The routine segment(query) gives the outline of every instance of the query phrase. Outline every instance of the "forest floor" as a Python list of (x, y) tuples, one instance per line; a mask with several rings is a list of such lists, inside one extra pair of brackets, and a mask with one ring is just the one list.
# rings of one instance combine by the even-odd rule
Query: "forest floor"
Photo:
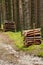
[(16, 33), (12, 32), (5, 32), (7, 33), (4, 33), (8, 35), (10, 39), (14, 41), (13, 46), (15, 46), (15, 44), (18, 49), (16, 50), (22, 50), (27, 52), (27, 53), (36, 55), (41, 56), (43, 57), (43, 39), (42, 41), (41, 39), (42, 43), (39, 45), (32, 45), (28, 47), (24, 47), (23, 35), (22, 37), (20, 32), (14, 32)]
[[(27, 49), (25, 49), (25, 51), (23, 50), (24, 48), (20, 46), (20, 41), (22, 42), (20, 39), (22, 38), (19, 38), (19, 36), (17, 37), (17, 34), (21, 36), (19, 31), (19, 33), (15, 33), (15, 34), (13, 32), (0, 32), (0, 65), (43, 65), (43, 57), (38, 57), (33, 55), (33, 54), (31, 55), (31, 54), (29, 54), (28, 52), (26, 52)], [(17, 38), (19, 38), (20, 41), (17, 42), (17, 41), (15, 42), (16, 39), (18, 40)], [(19, 44), (18, 45), (16, 44), (16, 42), (18, 43), (19, 42)], [(13, 36), (15, 36), (15, 38)], [(15, 46), (15, 44), (17, 45)], [(18, 48), (16, 46), (18, 46)], [(18, 49), (18, 48), (20, 48)], [(21, 49), (19, 50), (19, 49)], [(13, 34), (12, 33), (13, 33)], [(22, 37), (23, 38), (23, 37)], [(16, 39), (15, 39), (16, 38)], [(42, 47), (41, 47), (42, 48)], [(23, 49), (22, 49), (23, 48)], [(32, 48), (31, 48), (32, 49)], [(42, 50), (42, 49), (41, 49)], [(22, 50), (23, 50), (23, 51)], [(35, 51), (36, 52), (36, 51)]]

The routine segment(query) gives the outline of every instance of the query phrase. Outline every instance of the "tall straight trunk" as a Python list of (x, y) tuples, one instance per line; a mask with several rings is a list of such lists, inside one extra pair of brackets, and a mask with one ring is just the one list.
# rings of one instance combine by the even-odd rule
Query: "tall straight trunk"
[(1, 2), (0, 4), (0, 29), (1, 27)]
[(37, 27), (37, 21), (38, 23), (37, 18), (37, 0), (34, 0), (34, 22), (32, 23), (35, 23), (35, 27)]
[(40, 0), (37, 0), (37, 27), (41, 27), (40, 22)]
[(11, 0), (5, 0), (5, 4), (6, 10), (6, 20), (10, 22), (12, 17), (11, 16)]
[(16, 0), (13, 0), (13, 19), (15, 23), (15, 26), (17, 32), (17, 11)]
[(13, 12), (14, 15), (13, 15), (16, 26), (16, 31), (19, 31), (20, 30), (20, 26), (19, 23), (20, 25), (19, 18), (19, 5), (18, 1), (20, 0), (14, 0), (13, 9), (14, 7)]
[(31, 19), (31, 8), (30, 10), (31, 5), (31, 1), (29, 0), (24, 0), (23, 3), (23, 13), (24, 25), (25, 26), (24, 29), (30, 29), (30, 25)]
[(5, 6), (6, 16), (6, 20), (9, 20), (9, 16), (8, 7), (8, 2), (9, 1), (5, 0)]
[(13, 23), (13, 0), (9, 1), (11, 2), (11, 20)]
[(5, 6), (5, 0), (2, 0), (2, 13), (3, 21), (2, 24), (5, 20), (6, 15)]
[(21, 29), (21, 33), (22, 35), (23, 25), (23, 13), (22, 4), (22, 0), (19, 0), (19, 11), (20, 23)]
[(2, 0), (1, 2), (1, 25), (3, 21), (3, 11)]
[(42, 30), (42, 38), (43, 36), (43, 0), (39, 0), (39, 18), (40, 26)]

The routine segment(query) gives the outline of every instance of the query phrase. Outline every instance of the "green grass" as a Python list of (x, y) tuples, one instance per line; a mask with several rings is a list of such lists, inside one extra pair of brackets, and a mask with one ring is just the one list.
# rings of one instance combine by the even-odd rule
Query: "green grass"
[(23, 46), (23, 37), (22, 37), (20, 32), (15, 32), (17, 33), (11, 32), (7, 32), (5, 33), (8, 34), (9, 38), (10, 36), (10, 39), (14, 40), (14, 43), (20, 50)]
[(32, 54), (32, 53), (38, 55), (39, 56), (43, 56), (43, 41), (42, 44), (38, 45), (32, 45), (26, 48), (23, 46), (23, 42), (24, 44), (23, 39), (23, 35), (22, 37), (20, 32), (6, 32), (7, 35), (8, 33), (9, 38), (13, 40), (14, 40), (14, 44), (12, 45), (16, 45), (16, 47), (20, 50), (27, 51)]

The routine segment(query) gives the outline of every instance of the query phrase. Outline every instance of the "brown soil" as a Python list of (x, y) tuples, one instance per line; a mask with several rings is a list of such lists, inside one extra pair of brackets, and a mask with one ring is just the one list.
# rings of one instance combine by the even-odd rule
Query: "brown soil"
[(0, 32), (0, 42), (2, 42), (10, 44), (14, 43), (14, 41), (10, 39), (8, 35), (3, 32)]

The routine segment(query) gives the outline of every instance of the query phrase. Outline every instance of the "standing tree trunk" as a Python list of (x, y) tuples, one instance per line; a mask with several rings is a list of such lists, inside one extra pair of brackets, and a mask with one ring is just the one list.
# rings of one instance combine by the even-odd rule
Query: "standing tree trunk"
[(19, 10), (20, 22), (21, 29), (21, 33), (22, 35), (23, 25), (23, 13), (22, 4), (22, 0), (19, 0)]
[(11, 20), (13, 23), (13, 0), (9, 1), (11, 2)]
[(24, 25), (24, 26), (25, 31), (26, 29), (30, 29), (30, 25), (31, 19), (31, 8), (30, 10), (31, 5), (31, 1), (29, 0), (23, 0), (23, 13)]
[(0, 29), (1, 27), (1, 2), (0, 4)]
[(20, 22), (19, 21), (19, 5), (18, 1), (20, 0), (14, 0), (13, 9), (14, 7), (13, 12), (14, 15), (13, 15), (16, 27), (16, 31), (20, 31), (20, 25), (19, 27)]
[(15, 23), (15, 31), (17, 31), (17, 11), (16, 0), (13, 0), (13, 20)]
[(2, 24), (5, 20), (6, 15), (5, 6), (5, 0), (2, 0), (2, 13), (3, 21)]

